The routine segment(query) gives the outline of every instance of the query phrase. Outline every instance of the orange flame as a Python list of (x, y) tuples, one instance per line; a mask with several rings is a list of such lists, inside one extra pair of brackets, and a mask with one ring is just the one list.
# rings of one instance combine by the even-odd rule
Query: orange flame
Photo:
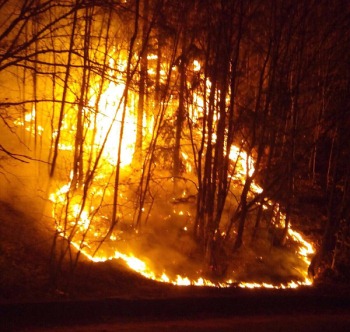
[[(123, 97), (125, 89), (122, 74), (126, 64), (122, 61), (117, 62), (111, 58), (109, 77), (113, 78), (109, 82), (107, 87), (98, 99), (95, 91), (102, 91), (100, 85), (91, 90), (88, 106), (84, 108), (84, 115), (87, 121), (84, 129), (87, 134), (87, 143), (91, 145), (87, 150), (91, 152), (92, 146), (99, 149), (103, 145), (106, 137), (107, 137), (103, 152), (103, 160), (113, 167), (119, 162), (123, 166), (130, 165), (133, 156), (136, 134), (136, 120), (133, 111), (136, 107), (136, 96), (132, 94), (131, 105), (126, 105), (126, 120), (124, 124), (124, 130), (127, 135), (127, 139), (123, 140), (121, 160), (117, 160), (116, 148), (119, 144), (122, 117)], [(68, 226), (72, 232), (71, 243), (75, 248), (93, 262), (101, 262), (112, 259), (121, 259), (133, 270), (149, 279), (181, 286), (188, 285), (218, 287), (229, 287), (233, 285), (244, 288), (295, 288), (301, 285), (309, 285), (313, 282), (307, 277), (307, 271), (302, 271), (305, 280), (298, 282), (292, 281), (286, 284), (275, 285), (266, 283), (258, 283), (240, 282), (230, 279), (220, 282), (215, 282), (199, 277), (195, 280), (188, 277), (178, 275), (171, 277), (164, 272), (157, 274), (148, 266), (146, 262), (130, 253), (126, 253), (116, 250), (111, 254), (105, 256), (99, 252), (91, 254), (94, 250), (81, 234), (89, 233), (96, 237), (103, 236), (103, 230), (92, 228), (91, 218), (97, 211), (93, 204), (93, 199), (83, 206), (79, 200), (71, 202), (67, 217), (68, 225), (63, 226), (58, 221), (56, 226), (60, 235), (66, 238), (70, 237)], [(229, 158), (237, 163), (236, 171), (234, 177), (242, 183), (247, 176), (252, 176), (255, 170), (253, 158), (236, 146), (231, 146)], [(288, 236), (299, 244), (298, 254), (306, 264), (310, 264), (310, 257), (315, 253), (312, 245), (303, 238), (301, 234), (289, 228)], [(67, 198), (71, 191), (72, 176), (70, 182), (63, 185), (49, 196), (54, 206), (52, 211), (55, 221), (61, 216), (55, 210), (55, 206), (64, 206), (67, 202)], [(193, 122), (197, 121), (203, 115), (204, 103), (202, 95), (194, 94), (194, 102), (190, 110)], [(182, 157), (185, 162), (186, 172), (192, 172), (192, 166), (188, 153), (181, 151)], [(32, 120), (35, 115), (35, 108), (22, 121), (17, 123), (26, 127)], [(108, 191), (100, 191), (95, 188), (91, 195), (94, 199), (99, 198), (108, 193)], [(60, 143), (60, 149), (71, 151), (75, 148), (73, 144)], [(251, 189), (255, 193), (260, 193), (264, 190), (253, 181)], [(103, 166), (99, 175), (103, 181), (109, 182), (108, 176), (103, 173)], [(193, 64), (193, 71), (200, 71), (200, 63), (196, 60)], [(117, 240), (116, 234), (111, 234), (109, 238), (112, 242)], [(210, 90), (211, 84), (209, 80), (205, 83)], [(184, 211), (180, 210), (177, 215), (184, 215)], [(105, 216), (99, 216), (100, 219), (109, 219)], [(69, 128), (68, 123), (62, 126)], [(186, 226), (182, 229), (187, 230)], [(77, 229), (81, 232), (80, 236)]]

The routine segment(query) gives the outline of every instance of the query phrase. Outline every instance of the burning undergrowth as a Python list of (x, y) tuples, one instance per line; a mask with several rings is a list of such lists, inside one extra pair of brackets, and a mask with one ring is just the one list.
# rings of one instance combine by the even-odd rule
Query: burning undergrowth
[[(195, 222), (196, 200), (193, 183), (187, 179), (176, 185), (183, 190), (180, 197), (173, 197), (173, 178), (162, 175), (149, 189), (153, 193), (152, 200), (146, 202), (142, 211), (143, 225), (137, 228), (135, 221), (137, 199), (136, 180), (130, 172), (123, 174), (127, 179), (127, 185), (120, 186), (119, 199), (120, 208), (116, 225), (111, 225), (112, 200), (107, 185), (99, 194), (95, 187), (87, 200), (84, 193), (71, 189), (70, 184), (65, 185), (51, 195), (53, 217), (59, 235), (67, 238), (74, 247), (93, 261), (98, 262), (114, 259), (122, 260), (125, 264), (142, 275), (153, 280), (181, 285), (204, 285), (225, 287), (233, 285), (244, 287), (295, 287), (301, 284), (310, 284), (307, 271), (313, 250), (312, 246), (303, 239), (300, 234), (290, 229), (285, 244), (281, 246), (275, 244), (276, 236), (283, 231), (283, 214), (271, 202), (264, 207), (266, 217), (257, 234), (254, 225), (254, 211), (248, 219), (243, 246), (238, 250), (233, 250), (232, 241), (227, 240), (224, 232), (217, 232), (211, 248), (210, 255), (206, 255), (201, 244), (194, 235), (193, 230)], [(279, 218), (270, 219), (271, 214), (278, 214)], [(233, 236), (237, 231), (235, 226), (232, 232)], [(232, 210), (235, 206), (229, 206), (227, 210)]]
[[(51, 181), (48, 191), (52, 224), (57, 236), (65, 238), (68, 244), (66, 248), (62, 248), (59, 257), (69, 256), (77, 264), (80, 253), (95, 262), (117, 259), (124, 261), (130, 268), (150, 279), (180, 285), (193, 285), (257, 287), (292, 287), (311, 283), (307, 276), (307, 270), (313, 250), (312, 246), (292, 229), (279, 205), (263, 195), (263, 189), (254, 181), (255, 169), (252, 150), (245, 152), (246, 141), (235, 144), (228, 130), (220, 130), (220, 115), (211, 109), (218, 107), (218, 101), (206, 106), (206, 101), (211, 93), (211, 83), (202, 76), (201, 91), (188, 107), (187, 122), (182, 119), (178, 127), (175, 115), (179, 112), (170, 100), (156, 104), (139, 125), (136, 108), (140, 95), (130, 88), (130, 78), (124, 76), (131, 64), (121, 60), (116, 61), (110, 56), (108, 76), (96, 81), (85, 93), (86, 105), (78, 104), (65, 111), (62, 105), (57, 128), (53, 128), (51, 136), (44, 134), (51, 130), (38, 124), (38, 114), (35, 108), (14, 124), (24, 128), (26, 133), (40, 135), (44, 143), (50, 147), (48, 154), (53, 154), (50, 173)], [(76, 258), (72, 258), (71, 246), (77, 250)], [(137, 134), (142, 136), (141, 144), (137, 144)], [(221, 166), (213, 166), (220, 158)], [(208, 117), (211, 117), (211, 124), (208, 130)], [(283, 234), (283, 241), (276, 240)], [(72, 84), (71, 90), (79, 89)], [(199, 64), (194, 71), (201, 70)]]
[[(264, 205), (262, 221), (257, 232), (255, 222), (258, 206), (248, 215), (243, 245), (239, 250), (234, 250), (232, 240), (237, 232), (237, 223), (232, 229), (230, 240), (225, 233), (227, 226), (224, 222), (220, 230), (216, 231), (209, 256), (203, 250), (203, 245), (196, 237), (193, 231), (196, 220), (196, 207), (198, 191), (194, 176), (189, 173), (176, 182), (176, 191), (178, 195), (174, 194), (174, 179), (169, 171), (154, 169), (147, 196), (139, 210), (140, 198), (140, 179), (141, 171), (134, 171), (130, 165), (123, 168), (118, 189), (118, 208), (116, 222), (112, 224), (114, 189), (112, 181), (114, 168), (105, 160), (101, 167), (97, 168), (96, 175), (88, 186), (74, 184), (74, 177), (72, 173), (66, 182), (56, 183), (56, 190), (52, 184), (51, 189), (49, 209), (52, 216), (52, 223), (57, 235), (68, 240), (69, 245), (96, 263), (114, 259), (124, 262), (127, 266), (149, 279), (179, 285), (202, 285), (226, 287), (236, 285), (243, 287), (296, 287), (301, 284), (311, 284), (306, 274), (313, 251), (312, 246), (290, 227), (286, 243), (282, 246), (276, 245), (275, 240), (284, 228), (284, 215), (277, 204), (267, 200)], [(234, 180), (234, 195), (238, 196), (243, 186), (239, 173)], [(232, 214), (237, 204), (231, 198), (225, 206), (225, 216)], [(261, 192), (261, 188), (254, 184), (251, 195)], [(245, 163), (243, 157), (235, 156), (242, 164), (238, 169), (244, 169)], [(72, 253), (66, 247), (63, 252)], [(141, 220), (139, 225), (134, 221)], [(140, 214), (139, 220), (136, 213)]]

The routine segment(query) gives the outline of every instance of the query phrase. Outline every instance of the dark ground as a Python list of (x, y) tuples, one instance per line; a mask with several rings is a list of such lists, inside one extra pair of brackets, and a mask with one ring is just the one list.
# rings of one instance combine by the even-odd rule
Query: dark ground
[(343, 287), (321, 288), (302, 288), (295, 290), (258, 290), (236, 289), (200, 289), (191, 287), (179, 288), (176, 297), (156, 298), (109, 298), (94, 300), (72, 300), (43, 302), (11, 303), (0, 304), (1, 331), (149, 331), (153, 330), (162, 331), (168, 330), (175, 331), (317, 331), (346, 331), (350, 329), (350, 290)]
[(44, 228), (45, 222), (0, 201), (0, 331), (170, 331), (340, 331), (350, 330), (350, 287), (346, 284), (324, 283), (292, 290), (246, 289), (232, 288), (224, 289), (201, 287), (179, 287), (157, 283), (140, 277), (116, 261), (99, 264), (83, 261), (75, 271), (74, 276), (66, 273), (66, 266), (63, 267), (54, 287), (52, 286), (50, 256), (52, 242), (48, 230)]

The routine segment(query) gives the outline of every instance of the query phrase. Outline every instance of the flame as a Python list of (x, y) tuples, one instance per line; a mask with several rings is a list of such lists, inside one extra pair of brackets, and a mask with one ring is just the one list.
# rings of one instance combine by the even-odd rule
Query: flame
[(292, 239), (298, 243), (299, 243), (299, 249), (298, 253), (304, 260), (307, 265), (310, 265), (311, 261), (310, 257), (315, 254), (315, 251), (311, 243), (307, 242), (302, 236), (301, 234), (291, 228), (291, 225), (289, 225), (288, 234)]
[[(104, 158), (114, 165), (118, 163), (116, 149), (120, 143), (121, 126), (123, 109), (125, 105), (123, 100), (125, 89), (125, 83), (121, 74), (126, 67), (126, 61), (119, 61), (118, 63), (111, 57), (109, 63), (110, 68), (109, 76), (115, 78), (110, 81), (106, 90), (102, 93), (98, 103), (95, 91), (99, 91), (101, 87), (98, 86), (91, 90), (92, 96), (89, 101), (89, 107), (84, 109), (90, 125), (87, 129), (91, 132), (96, 131), (96, 137), (94, 137), (94, 145), (98, 147), (102, 146), (106, 136), (108, 137), (103, 154)], [(135, 96), (132, 94), (132, 104), (126, 107), (126, 113), (123, 131), (128, 135), (127, 139), (122, 140), (121, 145), (122, 156), (120, 162), (121, 166), (125, 166), (130, 164), (132, 160), (136, 138), (136, 126), (135, 115), (132, 111), (135, 107)], [(100, 110), (97, 112), (90, 110)]]
[[(160, 275), (158, 275), (143, 261), (132, 254), (124, 254), (118, 251), (115, 252), (113, 256), (107, 257), (98, 257), (90, 255), (86, 250), (81, 248), (77, 243), (73, 242), (71, 244), (85, 256), (90, 260), (96, 263), (114, 259), (120, 259), (125, 262), (128, 267), (148, 279), (163, 283), (167, 283), (179, 286), (201, 286), (225, 288), (235, 286), (241, 288), (253, 289), (258, 288), (278, 289), (297, 288), (300, 286), (307, 286), (312, 285), (312, 281), (306, 276), (304, 281), (291, 281), (285, 284), (280, 284), (276, 285), (263, 282), (264, 283), (242, 282), (237, 282), (231, 279), (226, 280), (223, 282), (213, 282), (210, 280), (200, 277), (195, 280), (189, 278), (189, 277), (178, 275), (173, 279), (164, 272)], [(313, 250), (309, 243), (304, 240), (301, 241), (305, 243), (305, 247), (309, 247), (311, 254)], [(293, 231), (297, 238), (301, 238), (300, 234)]]
[[(116, 250), (113, 255), (107, 256), (91, 255), (89, 252), (89, 246), (85, 242), (83, 247), (73, 240), (71, 244), (85, 256), (93, 262), (102, 262), (113, 259), (119, 259), (125, 262), (128, 267), (146, 278), (160, 282), (168, 283), (179, 286), (197, 286), (220, 287), (222, 288), (235, 286), (241, 288), (247, 288), (251, 289), (258, 288), (270, 288), (277, 289), (296, 288), (300, 286), (305, 286), (312, 285), (312, 280), (308, 278), (307, 271), (303, 271), (304, 281), (291, 281), (285, 284), (278, 284), (243, 282), (239, 282), (229, 279), (222, 282), (216, 282), (200, 277), (196, 279), (191, 279), (186, 276), (176, 275), (175, 277), (171, 277), (164, 272), (160, 274), (156, 274), (153, 270), (146, 262), (139, 258), (135, 257), (133, 253), (126, 254)], [(298, 250), (297, 254), (302, 257), (306, 264), (310, 265), (310, 258), (314, 253), (314, 249), (312, 245), (303, 238), (301, 234), (294, 230), (290, 226), (288, 230), (288, 236), (298, 243)], [(64, 185), (55, 194), (51, 194), (50, 199), (54, 202), (64, 203), (65, 195), (70, 191), (70, 185)], [(86, 230), (90, 223), (88, 216), (85, 210), (81, 214), (77, 224), (82, 226)], [(72, 214), (75, 218), (79, 215), (80, 209), (80, 205), (74, 205)], [(282, 221), (286, 218), (279, 210), (278, 204), (276, 213), (280, 213), (280, 218)], [(173, 211), (179, 215), (185, 214), (181, 209), (179, 212)], [(61, 236), (65, 237), (63, 230), (59, 228)], [(187, 226), (183, 228), (187, 232)], [(187, 193), (184, 190), (183, 194)], [(114, 235), (114, 240), (117, 238)]]
[[(106, 88), (99, 83), (92, 84), (89, 94), (88, 105), (83, 108), (85, 139), (85, 148), (89, 157), (95, 157), (98, 150), (103, 148), (102, 156), (103, 160), (94, 180), (105, 185), (103, 190), (96, 186), (89, 191), (86, 202), (82, 203), (82, 194), (73, 195), (76, 188), (72, 187), (73, 176), (71, 172), (69, 181), (50, 194), (49, 198), (53, 204), (52, 212), (59, 235), (65, 238), (69, 238), (70, 244), (90, 260), (97, 263), (113, 259), (123, 260), (129, 268), (149, 279), (181, 286), (189, 286), (229, 287), (233, 285), (243, 288), (295, 288), (301, 285), (309, 285), (313, 282), (307, 277), (307, 272), (302, 270), (304, 281), (292, 281), (285, 284), (276, 285), (265, 283), (238, 282), (230, 278), (222, 282), (216, 282), (203, 278), (198, 270), (198, 278), (178, 275), (170, 276), (165, 270), (157, 274), (146, 261), (136, 256), (131, 252), (113, 249), (112, 253), (95, 252), (94, 238), (100, 238), (106, 235), (105, 221), (110, 219), (96, 208), (105, 196), (109, 195), (108, 183), (110, 179), (109, 171), (118, 163), (123, 167), (131, 164), (134, 152), (136, 137), (136, 117), (135, 113), (137, 97), (135, 93), (131, 92), (126, 106), (124, 96), (126, 87), (124, 74), (127, 62), (120, 59), (116, 61), (112, 55), (109, 62), (108, 82)], [(247, 176), (253, 176), (255, 171), (253, 158), (239, 147), (232, 145), (230, 149), (229, 158), (236, 164), (235, 171), (232, 177), (243, 184)], [(303, 238), (301, 234), (289, 227), (288, 236), (294, 241), (298, 243), (298, 254), (306, 264), (310, 264), (310, 258), (314, 253), (314, 247)], [(193, 92), (193, 103), (188, 110), (192, 123), (197, 124), (202, 117), (205, 108), (203, 95)], [(24, 126), (26, 130), (33, 133), (32, 123), (36, 115), (34, 105), (32, 111), (24, 116), (22, 121), (18, 120), (16, 124)], [(186, 151), (180, 151), (188, 174), (194, 170), (191, 159)], [(69, 139), (59, 142), (59, 150), (64, 151), (74, 151), (73, 139)], [(61, 129), (70, 132), (76, 128), (73, 120), (66, 116)], [(256, 194), (262, 193), (263, 189), (253, 181), (251, 191)], [(180, 209), (172, 211), (178, 216), (191, 216), (190, 212)], [(125, 109), (124, 132), (128, 137), (120, 142), (121, 135), (123, 114)], [(193, 60), (193, 72), (200, 72), (201, 68), (199, 61)], [(120, 236), (116, 233), (112, 233), (108, 237), (110, 241), (117, 242)], [(119, 161), (116, 150), (120, 144), (122, 153)], [(128, 198), (120, 192), (119, 196), (122, 201), (127, 203)], [(147, 60), (157, 60), (157, 55), (149, 55)], [(208, 78), (205, 83), (208, 90), (212, 87)], [(155, 75), (154, 69), (150, 68), (149, 75)], [(277, 204), (278, 213), (280, 213), (282, 222), (285, 217), (280, 212)], [(188, 227), (183, 225), (182, 230), (188, 232)], [(215, 122), (219, 120), (219, 114), (215, 114)], [(144, 134), (151, 134), (151, 130), (144, 130)], [(92, 223), (92, 217), (97, 220), (96, 225)], [(65, 223), (61, 223), (62, 214), (65, 218)], [(153, 128), (154, 118), (149, 118)], [(53, 138), (57, 137), (57, 132), (53, 132)], [(212, 139), (215, 144), (216, 138), (214, 134)], [(166, 71), (162, 70), (161, 76), (165, 75)], [(188, 194), (183, 190), (183, 198)], [(39, 133), (43, 132), (38, 126)], [(69, 200), (69, 205), (66, 211), (66, 207)], [(104, 92), (99, 95), (100, 90)]]
[[(247, 153), (241, 149), (234, 145), (232, 145), (230, 151), (229, 158), (233, 161), (234, 161), (238, 160), (235, 171), (235, 177), (244, 179), (247, 175), (252, 176), (255, 171), (254, 164), (252, 157), (247, 155)], [(256, 187), (256, 192), (262, 191), (262, 189), (257, 186)]]
[(24, 114), (24, 118), (22, 119), (17, 119), (13, 121), (15, 125), (23, 127), (25, 130), (33, 135), (37, 134), (37, 135), (41, 136), (43, 134), (44, 130), (44, 129), (41, 125), (35, 124), (36, 115), (36, 111), (34, 103), (30, 112)]
[(193, 63), (193, 70), (196, 72), (200, 71), (201, 67), (201, 66), (198, 60), (194, 60)]
[(183, 151), (181, 152), (184, 162), (185, 162), (186, 172), (191, 173), (192, 171), (192, 164), (189, 159), (189, 156)]

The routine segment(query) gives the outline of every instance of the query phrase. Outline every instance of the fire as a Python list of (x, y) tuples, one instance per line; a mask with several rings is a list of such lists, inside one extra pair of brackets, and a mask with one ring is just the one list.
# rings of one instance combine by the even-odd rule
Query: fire
[(310, 257), (315, 254), (315, 251), (313, 247), (310, 243), (303, 239), (302, 235), (299, 233), (293, 230), (290, 225), (288, 231), (288, 235), (292, 238), (297, 242), (299, 243), (299, 249), (298, 254), (302, 257), (303, 257), (305, 262), (309, 265), (311, 262)]
[(192, 164), (189, 160), (189, 156), (183, 151), (181, 153), (184, 161), (185, 163), (186, 171), (189, 173), (193, 172), (192, 171)]
[[(132, 254), (126, 254), (116, 251), (112, 257), (98, 257), (88, 254), (86, 250), (81, 248), (77, 243), (73, 242), (71, 244), (82, 253), (90, 260), (97, 263), (113, 259), (121, 259), (131, 269), (148, 279), (150, 279), (158, 282), (167, 283), (179, 286), (197, 286), (218, 287), (223, 288), (235, 286), (241, 288), (247, 288), (249, 289), (260, 288), (279, 289), (296, 288), (300, 286), (305, 286), (312, 285), (312, 281), (306, 277), (304, 281), (292, 281), (285, 284), (280, 284), (276, 285), (267, 283), (237, 282), (231, 279), (216, 283), (204, 278), (200, 277), (196, 280), (192, 280), (187, 277), (178, 275), (173, 279), (164, 272), (160, 275), (156, 275), (154, 271), (143, 261)], [(293, 231), (297, 238), (301, 237), (300, 234)], [(306, 248), (311, 245), (304, 240)], [(313, 252), (312, 247), (309, 251)]]
[[(232, 161), (234, 161), (238, 160), (237, 166), (235, 170), (235, 177), (242, 178), (244, 179), (247, 175), (252, 176), (255, 171), (254, 164), (252, 157), (247, 155), (247, 153), (241, 149), (234, 145), (231, 148), (230, 152), (229, 157)], [(263, 191), (257, 186), (255, 187), (257, 188), (256, 192)]]
[(200, 71), (201, 67), (201, 66), (198, 60), (194, 60), (193, 63), (193, 70), (196, 72)]
[[(110, 58), (107, 83), (96, 82), (90, 86), (88, 104), (83, 108), (84, 130), (84, 156), (83, 160), (85, 173), (91, 172), (87, 165), (91, 165), (93, 160), (97, 160), (97, 155), (102, 152), (101, 157), (96, 166), (97, 171), (89, 188), (85, 188), (85, 182), (79, 187), (74, 184), (72, 171), (68, 182), (60, 185), (50, 194), (49, 198), (52, 203), (52, 215), (56, 223), (56, 228), (60, 236), (69, 239), (70, 244), (90, 260), (97, 263), (113, 259), (122, 260), (131, 269), (149, 279), (181, 286), (189, 286), (230, 287), (234, 285), (243, 288), (295, 288), (301, 285), (309, 285), (313, 282), (307, 278), (307, 271), (301, 271), (304, 281), (291, 281), (285, 284), (274, 285), (268, 283), (240, 282), (230, 278), (216, 283), (203, 277), (199, 270), (197, 278), (178, 274), (173, 276), (166, 271), (156, 272), (145, 259), (138, 257), (126, 247), (116, 249), (123, 235), (112, 228), (110, 234), (108, 229), (110, 218), (107, 209), (101, 208), (101, 202), (109, 202), (113, 190), (110, 186), (111, 178), (114, 173), (115, 166), (119, 163), (122, 168), (132, 164), (135, 147), (137, 126), (136, 121), (137, 97), (136, 93), (129, 91), (128, 105), (125, 105), (125, 93), (126, 89), (124, 73), (126, 68), (126, 61), (119, 58), (115, 61), (114, 52)], [(235, 165), (235, 171), (232, 177), (235, 181), (243, 184), (246, 178), (253, 176), (255, 171), (253, 158), (240, 147), (232, 145), (230, 149), (229, 157)], [(297, 254), (304, 260), (306, 265), (310, 265), (310, 258), (314, 253), (313, 246), (303, 238), (301, 234), (289, 227), (288, 236), (299, 245)], [(194, 91), (193, 98), (193, 103), (189, 108), (189, 115), (193, 124), (198, 124), (203, 115), (205, 107), (203, 96)], [(131, 213), (126, 210), (134, 205), (126, 193), (120, 192), (118, 196), (120, 208), (117, 215), (118, 219), (131, 218)], [(33, 134), (32, 123), (36, 114), (34, 105), (32, 111), (26, 115), (22, 121), (18, 120), (17, 123)], [(182, 149), (180, 153), (187, 173), (192, 173), (194, 169), (193, 161), (188, 150)], [(59, 143), (59, 150), (64, 151), (75, 151), (74, 139), (69, 137)], [(73, 119), (67, 115), (63, 120), (62, 128), (70, 132), (76, 128)], [(173, 214), (178, 218), (191, 218), (191, 212), (179, 207), (173, 210)], [(107, 238), (113, 245), (107, 250), (98, 250), (100, 238)], [(263, 193), (263, 189), (253, 181), (251, 191), (255, 194)], [(195, 60), (193, 64), (193, 72), (200, 72), (201, 68), (199, 61)], [(143, 134), (151, 136), (153, 130), (149, 128), (143, 128)], [(188, 232), (188, 224), (180, 226), (183, 232)], [(157, 55), (149, 55), (147, 60), (157, 60)], [(154, 126), (155, 117), (149, 117), (148, 122)], [(119, 160), (117, 151), (120, 144), (122, 153)], [(187, 199), (188, 195), (187, 191), (183, 190), (182, 198)], [(208, 89), (212, 86), (208, 78), (205, 83)], [(125, 135), (121, 142), (122, 121)], [(155, 75), (154, 69), (150, 68), (149, 75)], [(146, 214), (147, 209), (142, 207), (142, 212)], [(213, 145), (217, 139), (212, 135)], [(42, 133), (41, 127), (37, 126), (37, 130)], [(280, 221), (285, 217), (280, 213)], [(145, 141), (150, 141), (149, 137), (145, 137)], [(58, 134), (54, 131), (53, 138)], [(215, 122), (219, 119), (217, 114)], [(144, 114), (144, 124), (146, 119)]]
[[(121, 126), (124, 101), (125, 84), (121, 73), (125, 70), (126, 65), (125, 61), (120, 61), (116, 65), (116, 61), (111, 57), (109, 64), (110, 68), (109, 75), (112, 79), (109, 83), (107, 88), (97, 102), (97, 93), (94, 91), (100, 91), (101, 87), (98, 85), (91, 90), (91, 97), (89, 101), (89, 107), (84, 109), (87, 117), (89, 125), (87, 129), (90, 133), (96, 133), (92, 140), (94, 145), (99, 149), (103, 146), (105, 138), (107, 138), (103, 153), (104, 158), (114, 165), (118, 163), (116, 149), (120, 142)], [(122, 149), (122, 154), (120, 162), (121, 166), (125, 166), (130, 164), (132, 160), (136, 138), (136, 126), (135, 115), (132, 110), (135, 108), (135, 96), (132, 96), (132, 103), (126, 107), (126, 115), (124, 123), (124, 132), (128, 134), (128, 138), (121, 141)], [(97, 112), (94, 110), (100, 110)]]
[(306, 285), (311, 285), (311, 283), (307, 282), (296, 282), (292, 281), (286, 284), (274, 285), (266, 283), (260, 283), (262, 284), (256, 283), (245, 283), (243, 282), (238, 285), (241, 288), (250, 288), (248, 289), (260, 288), (277, 289), (298, 288), (299, 286)]
[[(272, 284), (264, 283), (238, 282), (231, 279), (219, 282), (214, 282), (199, 276), (198, 279), (190, 279), (189, 277), (178, 275), (171, 277), (164, 272), (158, 275), (150, 268), (146, 262), (139, 258), (135, 257), (132, 253), (126, 254), (116, 250), (113, 255), (109, 256), (90, 255), (87, 244), (84, 248), (76, 242), (72, 241), (71, 244), (93, 262), (102, 262), (113, 259), (119, 259), (125, 262), (128, 267), (146, 278), (160, 282), (170, 283), (171, 284), (181, 286), (197, 286), (220, 287), (222, 288), (235, 286), (242, 288), (272, 288), (277, 289), (296, 288), (303, 285), (311, 285), (312, 281), (308, 278), (306, 270), (304, 273), (304, 281), (292, 281), (285, 284), (280, 284), (276, 285)], [(302, 257), (308, 266), (310, 263), (310, 258), (314, 253), (314, 249), (310, 243), (303, 239), (302, 235), (291, 228), (289, 228), (288, 235), (299, 244), (298, 255)], [(86, 211), (80, 212), (80, 205), (74, 205), (72, 215), (77, 218), (80, 215), (78, 223), (80, 225), (86, 230), (90, 222)], [(55, 194), (51, 194), (50, 199), (54, 202), (64, 203), (64, 197), (70, 190), (70, 185), (64, 185)], [(175, 212), (173, 213), (178, 213), (178, 215), (184, 215), (183, 211)], [(284, 216), (282, 213), (280, 219), (284, 220)], [(63, 232), (61, 228), (61, 235), (65, 236)], [(187, 226), (183, 229), (187, 232)]]
[(23, 119), (16, 119), (14, 122), (15, 125), (23, 127), (25, 130), (33, 135), (37, 134), (37, 135), (41, 136), (44, 132), (44, 128), (40, 125), (35, 124), (36, 112), (35, 106), (33, 103), (31, 111), (25, 114)]

